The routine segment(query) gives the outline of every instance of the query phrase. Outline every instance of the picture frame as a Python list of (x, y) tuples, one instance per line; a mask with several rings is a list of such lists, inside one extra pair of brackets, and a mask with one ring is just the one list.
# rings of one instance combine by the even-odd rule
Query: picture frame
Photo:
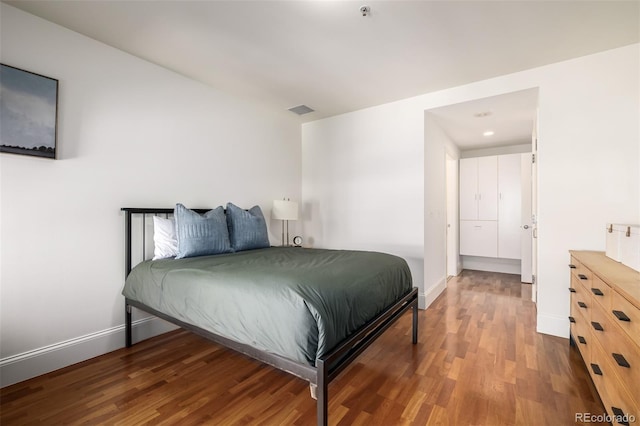
[(57, 137), (57, 124), (58, 80), (42, 75), (4, 64), (0, 64), (0, 152), (56, 159)]

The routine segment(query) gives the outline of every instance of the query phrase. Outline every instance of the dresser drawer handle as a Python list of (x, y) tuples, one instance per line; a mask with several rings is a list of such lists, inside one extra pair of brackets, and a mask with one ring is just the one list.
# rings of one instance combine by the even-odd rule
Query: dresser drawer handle
[(629, 368), (631, 367), (630, 365), (624, 357), (623, 355), (615, 353), (612, 353), (613, 358), (614, 358), (618, 365), (625, 368)]
[(578, 305), (582, 308), (587, 308), (587, 305), (583, 302), (578, 302)]
[(586, 344), (586, 339), (582, 336), (578, 336), (578, 339), (581, 344)]
[(618, 423), (627, 426), (629, 426), (629, 422), (627, 420), (631, 416), (625, 415), (625, 414), (622, 409), (612, 406), (612, 411), (617, 422)]
[(576, 266), (572, 264), (570, 264), (568, 265), (570, 269), (576, 269)]
[(575, 323), (576, 322), (574, 317), (570, 316), (568, 317), (570, 322), (573, 323)]
[(599, 366), (599, 365), (591, 363), (591, 367), (594, 373), (594, 374), (603, 376), (603, 374)]
[(625, 313), (621, 311), (613, 310), (613, 314), (617, 317), (617, 319), (621, 321), (630, 322), (631, 320)]
[(599, 296), (603, 296), (604, 294), (600, 289), (596, 288), (591, 288), (591, 290), (595, 295)]
[(587, 276), (583, 274), (578, 274), (578, 277), (582, 280), (588, 280)]
[(576, 292), (575, 288), (570, 287), (569, 290), (571, 293), (576, 293)]
[(604, 330), (600, 323), (591, 321), (591, 323), (594, 329), (598, 331), (604, 331)]

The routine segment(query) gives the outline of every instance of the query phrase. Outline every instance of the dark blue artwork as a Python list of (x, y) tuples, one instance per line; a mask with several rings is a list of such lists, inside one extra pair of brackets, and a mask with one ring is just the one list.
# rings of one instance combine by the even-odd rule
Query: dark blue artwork
[(0, 152), (5, 152), (30, 155), (51, 158), (56, 158), (56, 133), (58, 80), (5, 65), (1, 63), (0, 74)]

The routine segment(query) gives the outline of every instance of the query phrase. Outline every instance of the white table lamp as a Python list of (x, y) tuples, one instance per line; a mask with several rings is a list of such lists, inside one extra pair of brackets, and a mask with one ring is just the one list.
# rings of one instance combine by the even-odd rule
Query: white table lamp
[(282, 220), (282, 246), (285, 246), (285, 227), (286, 229), (286, 246), (290, 246), (289, 239), (289, 235), (288, 220), (298, 220), (298, 203), (293, 201), (282, 199), (284, 200), (274, 200), (273, 203), (272, 214), (272, 218), (278, 220)]

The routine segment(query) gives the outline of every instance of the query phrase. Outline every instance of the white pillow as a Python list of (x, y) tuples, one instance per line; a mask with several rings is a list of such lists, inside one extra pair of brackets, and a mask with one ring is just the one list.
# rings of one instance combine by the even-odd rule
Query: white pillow
[(157, 216), (153, 216), (154, 226), (154, 233), (153, 237), (154, 241), (154, 255), (153, 260), (175, 257), (178, 252), (178, 246), (175, 229), (175, 223), (174, 219), (167, 219)]

